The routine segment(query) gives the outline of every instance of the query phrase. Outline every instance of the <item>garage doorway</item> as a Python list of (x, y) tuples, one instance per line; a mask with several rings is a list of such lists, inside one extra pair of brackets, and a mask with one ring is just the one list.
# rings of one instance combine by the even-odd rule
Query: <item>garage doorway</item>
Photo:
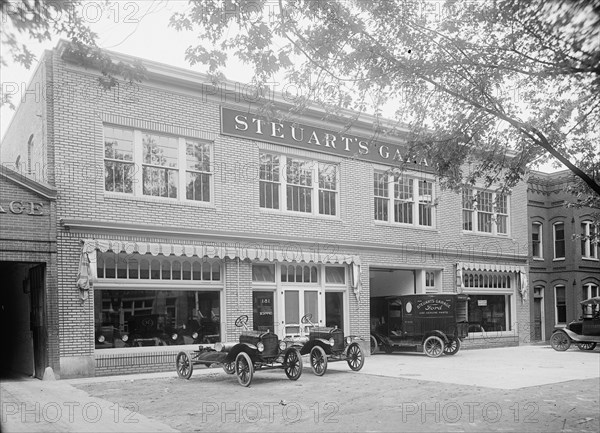
[(2, 352), (1, 363), (3, 374), (12, 374), (32, 376), (42, 379), (47, 363), (47, 332), (45, 308), (45, 263), (0, 262), (0, 278), (3, 282), (3, 288), (1, 292), (1, 337), (5, 347)]

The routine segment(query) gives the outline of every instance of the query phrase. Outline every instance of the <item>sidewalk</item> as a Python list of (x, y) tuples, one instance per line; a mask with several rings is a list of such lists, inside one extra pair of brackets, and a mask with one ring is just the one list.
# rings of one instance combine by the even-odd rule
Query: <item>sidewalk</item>
[(99, 398), (90, 397), (86, 392), (76, 389), (67, 381), (45, 381), (29, 378), (19, 378), (15, 379), (3, 379), (0, 385), (1, 415), (2, 432), (172, 432), (176, 431), (165, 425), (149, 419), (138, 412), (135, 404), (124, 406)]

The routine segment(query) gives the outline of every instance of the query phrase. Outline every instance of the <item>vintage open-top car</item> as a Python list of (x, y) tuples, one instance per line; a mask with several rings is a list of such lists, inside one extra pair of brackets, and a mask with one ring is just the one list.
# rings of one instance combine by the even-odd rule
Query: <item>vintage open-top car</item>
[(308, 336), (303, 335), (298, 337), (288, 337), (283, 340), (289, 347), (297, 347), (302, 355), (310, 354), (310, 359), (312, 371), (318, 376), (324, 375), (327, 370), (328, 362), (343, 361), (347, 361), (350, 368), (354, 371), (358, 371), (364, 366), (364, 355), (359, 342), (364, 340), (356, 336), (344, 336), (344, 331), (336, 327), (320, 327), (311, 322), (312, 314), (308, 314), (302, 317), (301, 321), (309, 330)]
[(379, 345), (387, 354), (396, 351), (424, 351), (429, 357), (438, 357), (443, 354), (454, 355), (460, 350), (461, 340), (467, 336), (468, 325), (467, 318), (467, 306), (468, 296), (463, 294), (417, 294), (381, 298), (376, 304), (380, 310), (371, 314), (383, 318), (371, 333), (371, 345), (375, 351)]
[(556, 326), (550, 339), (551, 346), (558, 351), (566, 351), (570, 346), (572, 342), (576, 343), (580, 350), (593, 350), (600, 341), (600, 296), (588, 299), (581, 302), (582, 310), (581, 320), (573, 321), (567, 325), (561, 324)]
[(244, 327), (238, 343), (216, 343), (214, 348), (201, 346), (191, 354), (183, 351), (176, 356), (176, 369), (179, 377), (187, 379), (191, 377), (194, 365), (204, 365), (208, 367), (214, 364), (221, 365), (227, 374), (237, 374), (239, 384), (246, 387), (250, 385), (256, 370), (278, 369), (284, 369), (286, 376), (291, 380), (296, 380), (301, 376), (303, 367), (300, 353), (296, 347), (289, 347), (274, 334), (269, 331), (257, 331), (251, 330), (247, 327), (248, 315), (242, 315), (235, 320), (235, 327)]

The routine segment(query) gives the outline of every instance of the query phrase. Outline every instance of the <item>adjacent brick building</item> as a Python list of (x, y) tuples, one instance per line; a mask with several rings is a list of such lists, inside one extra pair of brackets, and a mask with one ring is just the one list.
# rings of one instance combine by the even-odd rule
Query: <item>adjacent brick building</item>
[(559, 323), (568, 323), (579, 318), (582, 313), (580, 301), (599, 295), (600, 276), (599, 246), (589, 240), (576, 236), (593, 234), (597, 228), (593, 225), (590, 210), (564, 206), (568, 203), (575, 201), (575, 197), (566, 191), (566, 187), (573, 182), (573, 176), (569, 170), (557, 173), (549, 174), (533, 172), (528, 181), (528, 203), (530, 242), (530, 284), (533, 296), (531, 309), (532, 337), (537, 340), (549, 340), (554, 326)]
[[(461, 291), (471, 295), (469, 310), (472, 327), (467, 346), (510, 345), (529, 340), (529, 324), (526, 185), (519, 185), (506, 195), (473, 187), (460, 194), (442, 190), (427, 165), (414, 165), (400, 174), (390, 172), (402, 150), (402, 135), (372, 143), (373, 118), (363, 116), (345, 131), (345, 119), (328, 119), (316, 108), (295, 117), (267, 118), (261, 114), (265, 105), (239, 84), (228, 82), (215, 87), (202, 75), (145, 60), (149, 78), (137, 86), (122, 85), (106, 93), (95, 84), (99, 72), (82, 68), (69, 58), (66, 43), (45, 54), (2, 145), (1, 161), (8, 165), (27, 152), (27, 136), (41, 134), (40, 154), (30, 153), (44, 168), (34, 175), (56, 187), (57, 273), (55, 312), (58, 316), (58, 361), (51, 364), (60, 378), (173, 368), (173, 355), (181, 344), (235, 339), (240, 331), (232, 325), (237, 315), (248, 314), (251, 327), (271, 330), (281, 335), (298, 333), (300, 316), (310, 312), (317, 323), (342, 327), (346, 332), (368, 338), (372, 322), (379, 320), (376, 298), (394, 294)], [(164, 339), (142, 334), (152, 318), (164, 332)], [(274, 106), (286, 114), (290, 104), (282, 97), (273, 97)], [(88, 272), (98, 279), (90, 290), (85, 290)], [(199, 323), (197, 335), (188, 332)], [(116, 55), (125, 62), (131, 57)]]

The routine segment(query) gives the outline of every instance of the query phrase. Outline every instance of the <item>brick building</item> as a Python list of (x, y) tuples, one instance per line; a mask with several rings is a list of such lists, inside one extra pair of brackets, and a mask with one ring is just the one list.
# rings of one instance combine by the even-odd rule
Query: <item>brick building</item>
[[(157, 338), (141, 335), (143, 324), (155, 319), (175, 345), (235, 339), (240, 331), (232, 325), (237, 315), (248, 314), (251, 327), (273, 330), (281, 336), (298, 333), (302, 315), (309, 312), (320, 325), (335, 325), (368, 339), (371, 323), (377, 320), (377, 298), (400, 293), (469, 292), (471, 327), (467, 346), (513, 345), (529, 339), (529, 304), (527, 294), (527, 245), (526, 184), (519, 185), (507, 195), (472, 187), (461, 194), (442, 190), (426, 164), (416, 164), (399, 175), (390, 172), (395, 157), (403, 155), (402, 136), (386, 138), (385, 142), (371, 142), (374, 119), (364, 116), (346, 131), (343, 119), (328, 119), (316, 108), (292, 118), (273, 120), (260, 115), (262, 106), (243, 85), (227, 82), (215, 88), (203, 75), (145, 60), (148, 78), (137, 86), (121, 86), (105, 93), (95, 84), (99, 72), (83, 68), (70, 58), (63, 42), (44, 56), (2, 144), (1, 161), (8, 165), (27, 152), (27, 131), (42, 131), (41, 153), (30, 152), (33, 164), (45, 168), (36, 175), (56, 188), (58, 279), (56, 290), (58, 323), (58, 360), (48, 360), (60, 377), (171, 369), (177, 348)], [(78, 275), (98, 277), (90, 290), (78, 289)], [(290, 104), (280, 95), (270, 101), (285, 113)], [(131, 57), (115, 54), (119, 60), (132, 61)]]
[(582, 313), (580, 301), (599, 295), (600, 277), (600, 266), (598, 245), (575, 236), (593, 234), (596, 229), (593, 225), (589, 209), (568, 208), (564, 205), (575, 198), (564, 189), (574, 180), (569, 170), (550, 174), (533, 172), (528, 181), (528, 203), (530, 242), (530, 285), (532, 289), (531, 322), (533, 326), (532, 338), (538, 340), (549, 340), (554, 326), (559, 323), (568, 323), (579, 318)]

